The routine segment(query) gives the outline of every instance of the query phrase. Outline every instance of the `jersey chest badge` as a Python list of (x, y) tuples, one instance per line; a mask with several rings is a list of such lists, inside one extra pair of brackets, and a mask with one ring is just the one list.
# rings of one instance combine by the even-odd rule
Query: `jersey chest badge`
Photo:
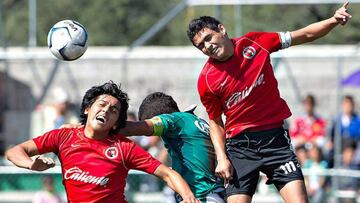
[(106, 149), (105, 152), (105, 156), (110, 159), (114, 159), (117, 158), (119, 153), (117, 148), (115, 147), (110, 147)]
[(251, 59), (256, 55), (256, 51), (254, 47), (250, 46), (248, 46), (244, 48), (243, 51), (243, 57), (247, 59)]

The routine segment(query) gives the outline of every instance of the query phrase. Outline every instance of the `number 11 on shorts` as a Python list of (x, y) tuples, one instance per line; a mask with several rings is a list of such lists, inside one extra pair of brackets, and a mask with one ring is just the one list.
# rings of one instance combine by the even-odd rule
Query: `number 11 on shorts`
[(286, 174), (293, 172), (297, 170), (295, 165), (293, 161), (289, 161), (289, 162), (285, 164), (280, 166), (280, 170), (281, 168), (284, 172)]

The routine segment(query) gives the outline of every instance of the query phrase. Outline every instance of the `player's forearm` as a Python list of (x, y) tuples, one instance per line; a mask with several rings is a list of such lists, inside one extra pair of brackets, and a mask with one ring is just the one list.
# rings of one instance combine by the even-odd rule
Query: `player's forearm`
[(332, 29), (338, 25), (338, 21), (333, 17), (322, 21), (311, 24), (301, 29), (291, 32), (292, 41), (292, 45), (296, 45), (305, 43), (313, 41), (322, 37), (329, 33)]
[(190, 189), (190, 188), (185, 181), (177, 172), (162, 164), (155, 170), (154, 175), (160, 178), (166, 182), (168, 186), (179, 194), (180, 194), (183, 199), (184, 199), (187, 197), (192, 197), (194, 196)]
[(217, 159), (218, 160), (227, 159), (227, 157), (225, 147), (225, 131), (222, 124), (222, 121), (218, 119), (214, 119), (216, 120), (210, 120), (209, 125), (210, 123), (210, 135), (214, 148)]
[(178, 193), (184, 199), (186, 199), (188, 197), (193, 197), (194, 195), (191, 191), (190, 187), (188, 185), (182, 177), (175, 171), (171, 169), (172, 170), (168, 172), (170, 173), (165, 177), (164, 181), (168, 184), (168, 186)]
[(126, 125), (124, 128), (120, 129), (118, 133), (125, 135), (131, 136), (136, 135), (152, 135), (154, 131), (153, 128), (153, 127), (150, 121), (144, 121), (136, 122), (132, 121), (128, 121), (127, 120)]
[(5, 152), (5, 157), (15, 165), (22, 168), (30, 169), (31, 164), (32, 166), (33, 161), (23, 148), (18, 145), (9, 149)]

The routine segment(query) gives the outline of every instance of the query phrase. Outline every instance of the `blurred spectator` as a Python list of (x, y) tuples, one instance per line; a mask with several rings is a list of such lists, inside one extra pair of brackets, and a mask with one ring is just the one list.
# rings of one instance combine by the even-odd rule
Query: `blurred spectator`
[(43, 190), (35, 193), (32, 203), (61, 203), (62, 201), (59, 194), (57, 194), (54, 188), (54, 178), (51, 176), (45, 176), (43, 179)]
[(59, 87), (55, 87), (51, 94), (53, 102), (49, 105), (40, 106), (33, 112), (32, 119), (32, 138), (42, 134), (47, 131), (58, 128), (63, 124), (78, 123), (79, 121), (77, 114), (69, 107), (71, 107), (68, 94), (65, 90)]
[(296, 146), (304, 144), (309, 143), (317, 144), (319, 146), (323, 146), (325, 139), (325, 127), (326, 121), (316, 114), (315, 111), (316, 102), (314, 96), (309, 94), (304, 98), (303, 102), (304, 114), (299, 116), (295, 118), (290, 128), (290, 135), (292, 139), (293, 144)]
[[(345, 191), (349, 194), (353, 193), (352, 197), (346, 198), (342, 198), (340, 202), (345, 203), (345, 202), (354, 203), (356, 202), (356, 198), (359, 196), (359, 192), (360, 182), (359, 178), (346, 177), (342, 177), (338, 179), (339, 181), (339, 190)], [(342, 169), (359, 170), (360, 170), (360, 168), (359, 164), (354, 161), (355, 155), (355, 150), (357, 146), (356, 142), (347, 140), (344, 144), (342, 154), (342, 160), (340, 168)]]
[(337, 116), (334, 120), (331, 129), (331, 136), (333, 139), (336, 132), (336, 127), (339, 127), (341, 136), (344, 139), (356, 140), (360, 140), (360, 120), (358, 115), (355, 111), (355, 102), (352, 96), (348, 95), (343, 98), (342, 103), (342, 110), (341, 115)]
[[(345, 143), (344, 146), (342, 154), (342, 160), (340, 168), (344, 169), (359, 170), (360, 170), (359, 163), (358, 165), (355, 161), (354, 163), (355, 150), (357, 145), (355, 142), (348, 141), (350, 142)], [(350, 189), (359, 189), (359, 180), (355, 178), (347, 177), (349, 178), (341, 178), (340, 184), (339, 185), (339, 189), (345, 190)]]
[[(333, 166), (334, 144), (334, 138), (337, 131), (340, 133), (342, 146), (344, 146), (344, 143), (355, 142), (360, 142), (360, 118), (355, 111), (355, 102), (352, 96), (346, 94), (342, 100), (342, 104), (341, 106), (342, 110), (341, 114), (336, 117), (333, 121), (332, 126), (331, 124), (330, 138), (329, 142), (326, 146), (327, 158), (330, 166)], [(360, 154), (360, 149), (355, 150)], [(360, 161), (360, 157), (358, 157), (356, 161)]]
[(322, 151), (317, 145), (313, 144), (311, 145), (307, 145), (309, 146), (308, 153), (309, 159), (305, 162), (304, 167), (304, 169), (311, 171), (309, 175), (305, 177), (306, 188), (312, 203), (319, 203), (324, 202), (325, 196), (325, 192), (324, 188), (325, 182), (325, 177), (318, 173), (324, 172), (327, 168), (328, 166), (327, 162), (322, 159)]
[(296, 147), (295, 148), (295, 153), (299, 162), (300, 163), (303, 168), (305, 164), (308, 159), (308, 153), (306, 148), (305, 145), (300, 145)]
[(130, 121), (136, 121), (137, 119), (135, 112), (129, 111), (127, 114), (127, 120)]
[[(147, 144), (143, 146), (141, 146), (145, 149), (154, 157), (164, 164), (169, 165), (168, 160), (168, 155), (167, 150), (166, 150), (160, 137), (156, 136), (140, 136), (145, 138), (141, 141), (143, 145), (145, 143)], [(142, 181), (140, 185), (140, 191), (143, 192), (153, 192), (161, 190), (161, 184), (162, 184), (158, 179), (158, 178), (151, 176), (147, 176), (142, 178)]]

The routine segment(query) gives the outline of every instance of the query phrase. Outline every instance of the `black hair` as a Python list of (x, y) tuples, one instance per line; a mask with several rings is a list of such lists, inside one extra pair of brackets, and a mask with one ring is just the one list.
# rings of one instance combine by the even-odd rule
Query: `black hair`
[(304, 102), (310, 102), (310, 105), (311, 103), (314, 107), (316, 104), (316, 100), (314, 96), (315, 95), (310, 94), (306, 95), (306, 96), (303, 101)]
[(194, 44), (193, 40), (195, 35), (204, 28), (208, 28), (217, 32), (220, 32), (218, 25), (222, 23), (221, 22), (215, 18), (210, 16), (201, 16), (201, 17), (194, 19), (190, 22), (188, 27), (187, 34), (188, 37), (190, 41)]
[(155, 92), (153, 93), (148, 95), (142, 102), (139, 108), (138, 116), (139, 120), (143, 120), (151, 118), (157, 115), (164, 114), (168, 114), (180, 111), (177, 104), (173, 98), (172, 97), (161, 92)]
[(354, 103), (354, 99), (352, 95), (346, 95), (343, 97), (343, 101), (348, 100), (346, 101), (350, 101), (354, 106), (355, 101)]
[(91, 106), (96, 100), (98, 96), (106, 94), (106, 95), (110, 95), (114, 97), (119, 100), (121, 106), (120, 108), (119, 117), (116, 125), (116, 129), (111, 129), (113, 130), (109, 133), (113, 133), (120, 129), (124, 127), (127, 119), (127, 112), (129, 105), (128, 103), (129, 99), (127, 93), (123, 92), (120, 84), (118, 85), (113, 82), (114, 81), (109, 81), (109, 82), (102, 84), (104, 85), (94, 86), (88, 90), (87, 91), (84, 96), (82, 102), (81, 107), (80, 118), (80, 122), (84, 125), (86, 124), (87, 120), (87, 114), (85, 114), (85, 110)]
[(306, 144), (301, 144), (303, 145), (299, 145), (295, 147), (295, 152), (301, 151), (304, 150), (302, 151), (307, 151), (307, 149), (305, 145)]
[(342, 141), (342, 151), (344, 151), (346, 149), (350, 149), (355, 151), (357, 147), (357, 142), (349, 138), (343, 138)]

